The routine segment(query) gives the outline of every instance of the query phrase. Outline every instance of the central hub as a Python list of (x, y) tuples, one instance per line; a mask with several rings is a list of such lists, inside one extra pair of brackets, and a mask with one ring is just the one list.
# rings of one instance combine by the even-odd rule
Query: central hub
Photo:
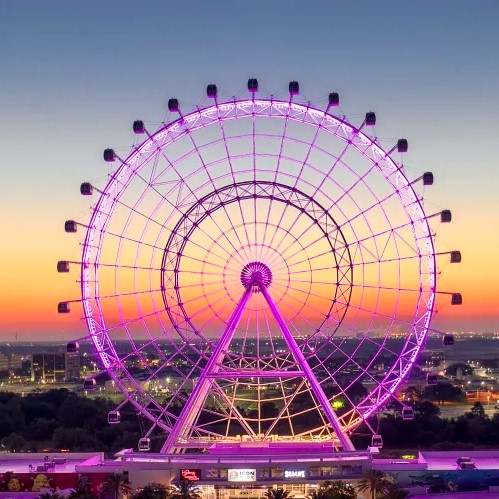
[(240, 278), (242, 284), (245, 288), (252, 287), (257, 291), (261, 286), (268, 288), (272, 282), (272, 273), (267, 265), (263, 263), (259, 262), (251, 262), (242, 269)]

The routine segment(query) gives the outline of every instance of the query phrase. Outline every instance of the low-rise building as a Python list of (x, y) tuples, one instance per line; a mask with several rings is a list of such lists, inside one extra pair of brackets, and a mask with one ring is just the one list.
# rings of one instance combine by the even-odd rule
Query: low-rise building
[[(92, 491), (98, 493), (103, 482), (112, 474), (119, 473), (128, 479), (133, 489), (139, 489), (152, 482), (172, 485), (183, 479), (194, 482), (201, 488), (203, 499), (262, 499), (269, 488), (282, 488), (298, 499), (308, 496), (323, 480), (343, 480), (354, 485), (358, 484), (367, 471), (373, 468), (396, 477), (397, 483), (411, 492), (413, 497), (425, 497), (429, 494), (445, 493), (447, 498), (472, 497), (499, 498), (499, 450), (462, 452), (421, 452), (414, 459), (380, 459), (369, 451), (334, 452), (332, 447), (323, 444), (315, 445), (294, 443), (285, 446), (232, 444), (212, 447), (206, 454), (176, 454), (168, 455), (133, 452), (130, 448), (117, 453), (114, 459), (105, 459), (103, 453), (56, 453), (0, 454), (0, 496), (16, 497), (17, 492), (24, 497), (35, 497), (46, 490), (65, 491), (76, 487), (78, 481), (84, 481)], [(369, 493), (359, 493), (359, 497), (368, 497)]]
[(71, 381), (80, 378), (80, 361), (79, 354), (75, 353), (34, 353), (32, 356), (32, 371), (31, 380), (35, 382), (44, 382), (49, 383)]

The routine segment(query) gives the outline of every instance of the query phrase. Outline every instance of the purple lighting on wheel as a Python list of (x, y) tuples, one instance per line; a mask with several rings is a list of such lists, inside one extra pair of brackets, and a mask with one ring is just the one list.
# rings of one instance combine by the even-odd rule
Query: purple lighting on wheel
[[(258, 80), (248, 79), (250, 98), (220, 102), (216, 84), (206, 86), (207, 106), (181, 113), (177, 98), (168, 100), (168, 111), (181, 114), (155, 131), (145, 129), (142, 120), (134, 122), (133, 131), (144, 138), (124, 160), (107, 148), (103, 158), (114, 168), (105, 187), (83, 183), (85, 194), (98, 194), (89, 223), (66, 221), (65, 232), (76, 232), (77, 225), (86, 231), (80, 262), (81, 301), (89, 336), (104, 368), (125, 398), (115, 412), (132, 405), (149, 425), (141, 439), (149, 451), (151, 439), (164, 434), (163, 453), (205, 448), (217, 442), (308, 440), (333, 443), (335, 449), (353, 450), (349, 435), (364, 421), (379, 412), (401, 387), (425, 344), (435, 305), (437, 271), (431, 217), (425, 213), (421, 190), (434, 182), (430, 172), (411, 182), (391, 152), (408, 150), (405, 138), (388, 150), (364, 131), (376, 124), (376, 114), (370, 111), (358, 127), (330, 113), (339, 105), (339, 94), (332, 92), (324, 110), (299, 101), (299, 82), (289, 82), (289, 99), (257, 98)], [(452, 221), (449, 209), (437, 214), (444, 223)], [(57, 271), (66, 273), (70, 264), (60, 260)], [(60, 302), (59, 313), (69, 313), (69, 302)], [(451, 262), (461, 262), (460, 252), (452, 251)], [(381, 363), (387, 366), (382, 375), (373, 368)], [(343, 405), (340, 413), (332, 410), (339, 399)], [(260, 408), (275, 406), (271, 416)], [(131, 366), (142, 366), (140, 377)], [(366, 389), (361, 397), (358, 393), (359, 383)], [(452, 304), (462, 301), (456, 292)]]
[(268, 288), (272, 282), (272, 273), (267, 265), (260, 262), (251, 262), (244, 267), (241, 272), (241, 277), (240, 277), (242, 285), (246, 288), (253, 286), (254, 290), (258, 291), (261, 286)]

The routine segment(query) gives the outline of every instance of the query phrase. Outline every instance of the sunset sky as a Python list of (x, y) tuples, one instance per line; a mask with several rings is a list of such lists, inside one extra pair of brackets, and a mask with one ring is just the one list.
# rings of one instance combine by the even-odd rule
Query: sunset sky
[(91, 201), (78, 193), (82, 180), (104, 187), (110, 169), (102, 159), (102, 151), (109, 146), (125, 157), (133, 143), (132, 122), (138, 118), (157, 126), (167, 117), (167, 99), (177, 97), (186, 112), (203, 101), (207, 83), (217, 83), (221, 99), (248, 95), (245, 90), (247, 78), (258, 77), (261, 96), (285, 97), (289, 80), (300, 81), (300, 101), (323, 102), (330, 91), (340, 92), (341, 113), (358, 126), (367, 110), (377, 111), (376, 135), (387, 150), (401, 137), (409, 140), (409, 152), (403, 157), (409, 175), (432, 170), (436, 183), (425, 191), (425, 208), (430, 214), (448, 208), (453, 212), (453, 223), (439, 226), (436, 238), (437, 251), (462, 250), (463, 263), (450, 266), (447, 256), (439, 260), (439, 290), (463, 293), (463, 307), (451, 307), (449, 297), (439, 297), (433, 326), (442, 330), (499, 332), (499, 162), (496, 151), (499, 138), (499, 29), (499, 3), (494, 0), (467, 1), (453, 0), (411, 2), (389, 1), (330, 2), (280, 1), (235, 2), (93, 1), (80, 2), (25, 0), (0, 2), (0, 131), (1, 143), (0, 342), (18, 340), (62, 340), (86, 334), (77, 306), (70, 316), (57, 315), (57, 302), (79, 298), (79, 288), (74, 276), (56, 273), (56, 261), (80, 259), (82, 234), (65, 234), (64, 220), (89, 221)]

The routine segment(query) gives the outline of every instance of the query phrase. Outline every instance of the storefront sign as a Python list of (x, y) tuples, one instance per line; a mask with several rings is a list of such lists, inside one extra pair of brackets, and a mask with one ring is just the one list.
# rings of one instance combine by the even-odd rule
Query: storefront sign
[(180, 480), (197, 481), (201, 480), (201, 469), (180, 469)]
[(256, 469), (230, 469), (228, 472), (228, 481), (233, 482), (251, 482), (256, 481)]
[(284, 473), (284, 478), (288, 479), (301, 478), (305, 478), (305, 470), (285, 470)]

